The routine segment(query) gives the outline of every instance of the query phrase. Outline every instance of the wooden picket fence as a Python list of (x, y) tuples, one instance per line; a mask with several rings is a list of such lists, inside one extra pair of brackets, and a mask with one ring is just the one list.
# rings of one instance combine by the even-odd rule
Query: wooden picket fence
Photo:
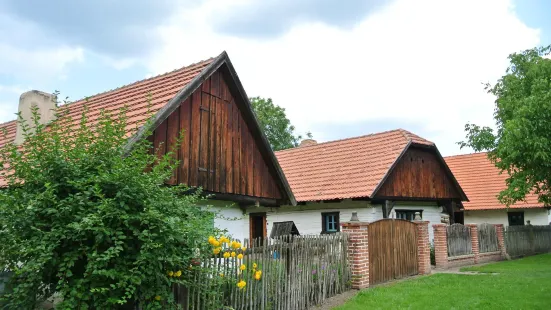
[(486, 223), (477, 225), (478, 232), (479, 252), (482, 253), (494, 252), (499, 251), (499, 248), (497, 232), (495, 225)]
[(471, 235), (469, 227), (457, 223), (446, 227), (447, 232), (447, 236), (448, 256), (451, 257), (472, 254), (472, 248)]
[[(322, 302), (327, 298), (348, 290), (350, 286), (350, 274), (348, 258), (348, 235), (338, 233), (327, 235), (297, 236), (285, 236), (275, 239), (257, 239), (250, 244), (246, 244), (247, 248), (241, 261), (237, 257), (223, 258), (222, 254), (206, 259), (194, 276), (189, 286), (175, 289), (175, 296), (178, 302), (185, 309), (298, 309), (307, 309)], [(236, 284), (242, 280), (247, 284), (240, 289)], [(239, 270), (240, 265), (247, 267), (243, 272)], [(262, 276), (254, 278), (260, 270)]]
[(551, 225), (545, 225), (539, 226), (531, 225), (527, 225), (525, 226), (508, 226), (505, 231), (506, 251), (512, 257), (516, 257), (551, 252)]

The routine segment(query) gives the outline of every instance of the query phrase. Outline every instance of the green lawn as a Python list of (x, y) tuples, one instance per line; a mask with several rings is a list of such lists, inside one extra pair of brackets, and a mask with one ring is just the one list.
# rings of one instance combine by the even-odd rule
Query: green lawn
[(467, 271), (475, 271), (487, 273), (500, 273), (496, 275), (486, 274), (482, 275), (436, 274), (403, 281), (362, 291), (344, 305), (335, 309), (414, 309), (551, 309), (551, 254), (545, 254), (512, 261), (501, 262), (478, 267), (463, 268)]

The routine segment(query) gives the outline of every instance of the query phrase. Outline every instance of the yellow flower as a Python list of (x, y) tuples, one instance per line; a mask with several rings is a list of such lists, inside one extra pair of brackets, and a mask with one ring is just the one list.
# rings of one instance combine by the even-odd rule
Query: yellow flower
[(213, 242), (214, 241), (215, 241), (217, 240), (213, 237), (215, 236), (209, 236), (208, 241), (211, 245)]
[(161, 300), (161, 296), (157, 295), (156, 297), (155, 295), (155, 300), (160, 301)]
[(174, 273), (175, 278), (176, 277), (180, 277), (182, 274), (181, 270), (178, 270), (178, 271)]
[(224, 274), (222, 273), (220, 273), (220, 277), (224, 277)]
[(253, 267), (255, 270), (258, 266), (256, 263), (253, 263)]
[(223, 255), (224, 258), (229, 258), (230, 257), (230, 253), (229, 252), (225, 252)]
[(231, 253), (231, 257), (235, 257), (236, 255), (236, 253), (232, 251)]
[(262, 272), (260, 271), (258, 271), (256, 272), (255, 273), (254, 277), (256, 280), (260, 280), (261, 278)]
[(242, 289), (246, 286), (246, 282), (242, 280), (237, 283), (237, 287), (240, 289)]
[(172, 272), (174, 271), (169, 271), (168, 274), (169, 277), (172, 277), (174, 273)]
[(242, 258), (243, 260), (243, 254), (239, 254), (238, 253), (237, 258), (241, 260)]
[(220, 253), (221, 249), (222, 248), (218, 247), (213, 249), (213, 254), (217, 255), (218, 254)]
[(241, 243), (236, 241), (232, 241), (231, 246), (232, 248), (237, 249), (241, 248)]
[(219, 241), (215, 240), (211, 243), (214, 247), (216, 247), (220, 246), (221, 243)]
[(219, 239), (219, 242), (222, 243), (229, 243), (229, 239), (227, 237), (223, 236), (222, 235)]
[(241, 268), (239, 269), (243, 271), (246, 270), (246, 267), (243, 263), (239, 268)]
[(246, 247), (244, 246), (240, 249), (244, 252), (246, 251)]

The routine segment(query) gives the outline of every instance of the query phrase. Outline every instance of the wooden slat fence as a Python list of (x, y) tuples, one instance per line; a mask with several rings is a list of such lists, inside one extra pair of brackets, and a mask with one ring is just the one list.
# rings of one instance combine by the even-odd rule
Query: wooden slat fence
[[(186, 309), (223, 309), (231, 307), (233, 309), (275, 309), (279, 310), (294, 309), (306, 309), (319, 304), (327, 298), (348, 290), (350, 286), (350, 274), (348, 258), (348, 235), (338, 233), (329, 235), (295, 236), (285, 236), (275, 239), (256, 239), (252, 244), (248, 245), (242, 260), (237, 257), (224, 258), (222, 252), (214, 258), (207, 259), (197, 271), (188, 288), (178, 288), (175, 292), (178, 303)], [(242, 280), (247, 283), (243, 288), (238, 288), (237, 283)], [(238, 268), (242, 265), (247, 266), (243, 272)], [(257, 276), (257, 271), (261, 271), (261, 275)]]
[(447, 236), (448, 256), (451, 257), (472, 254), (472, 248), (471, 235), (469, 227), (457, 223), (446, 227), (447, 231)]
[(494, 252), (499, 251), (499, 248), (497, 232), (495, 225), (485, 223), (477, 225), (478, 232), (479, 250), (480, 253)]
[(545, 225), (539, 226), (531, 225), (527, 225), (525, 226), (508, 226), (505, 231), (506, 251), (512, 257), (516, 257), (551, 252), (551, 225)]

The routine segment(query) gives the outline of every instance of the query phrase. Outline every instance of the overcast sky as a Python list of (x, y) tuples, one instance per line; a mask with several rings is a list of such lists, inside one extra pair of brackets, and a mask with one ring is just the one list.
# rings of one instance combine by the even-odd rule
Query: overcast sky
[(75, 100), (205, 59), (227, 50), (249, 96), (271, 97), (276, 104), (286, 108), (288, 116), (301, 134), (310, 130), (319, 142), (399, 128), (403, 128), (435, 142), (444, 156), (470, 151), (459, 149), (456, 143), (464, 138), (463, 126), (468, 122), (492, 126), (493, 98), (485, 93), (482, 83), (495, 81), (505, 72), (508, 54), (551, 42), (551, 5), (544, 0), (302, 0), (201, 0), (187, 1), (167, 0), (74, 1), (70, 0), (0, 0), (0, 122), (14, 120), (20, 93), (33, 89), (51, 92), (57, 90)]

